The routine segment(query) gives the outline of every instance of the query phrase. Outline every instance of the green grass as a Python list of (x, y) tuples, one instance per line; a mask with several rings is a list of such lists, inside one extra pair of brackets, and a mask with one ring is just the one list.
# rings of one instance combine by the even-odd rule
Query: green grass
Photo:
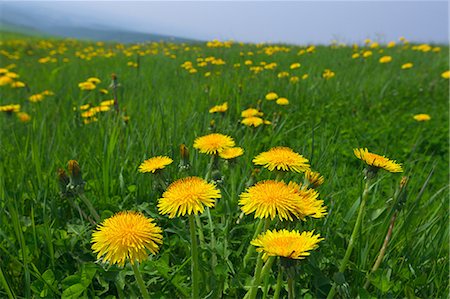
[[(326, 182), (318, 189), (329, 210), (326, 218), (290, 223), (272, 222), (271, 227), (287, 227), (318, 232), (325, 238), (310, 256), (296, 264), (296, 294), (305, 298), (326, 297), (345, 251), (355, 221), (363, 185), (363, 163), (354, 157), (353, 148), (364, 147), (402, 163), (404, 174), (391, 174), (381, 170), (371, 189), (360, 232), (343, 280), (338, 278), (342, 297), (441, 298), (449, 293), (448, 182), (449, 149), (448, 80), (441, 78), (441, 73), (449, 69), (448, 45), (437, 53), (411, 50), (413, 46), (375, 49), (371, 58), (352, 59), (352, 47), (317, 47), (314, 53), (297, 55), (301, 47), (287, 46), (291, 51), (265, 55), (263, 46), (234, 44), (229, 48), (209, 48), (202, 44), (141, 44), (140, 49), (157, 49), (158, 53), (141, 56), (139, 69), (128, 67), (127, 62), (136, 60), (138, 50), (126, 44), (123, 51), (114, 44), (99, 45), (92, 43), (53, 40), (43, 43), (21, 37), (3, 39), (1, 68), (15, 63), (13, 70), (29, 88), (16, 89), (0, 86), (0, 105), (16, 103), (33, 118), (27, 123), (21, 123), (13, 114), (1, 113), (0, 118), (0, 297), (88, 297), (127, 298), (140, 295), (131, 267), (121, 268), (99, 264), (89, 245), (93, 227), (60, 196), (56, 172), (60, 168), (66, 168), (68, 159), (77, 159), (86, 182), (85, 193), (103, 219), (121, 210), (138, 210), (151, 217), (164, 229), (164, 242), (158, 255), (140, 265), (151, 298), (190, 297), (190, 242), (187, 217), (172, 219), (159, 215), (155, 204), (163, 191), (155, 187), (153, 175), (138, 173), (137, 168), (148, 157), (168, 154), (175, 162), (164, 170), (169, 182), (187, 175), (205, 176), (210, 158), (192, 148), (194, 138), (210, 133), (210, 120), (215, 120), (215, 131), (230, 135), (246, 152), (229, 168), (221, 160), (222, 180), (219, 185), (223, 197), (211, 211), (216, 241), (215, 248), (210, 245), (210, 228), (206, 213), (200, 216), (206, 243), (200, 247), (201, 297), (216, 298), (242, 298), (251, 284), (257, 257), (253, 255), (247, 268), (241, 264), (257, 223), (250, 214), (236, 224), (240, 211), (238, 204), (239, 194), (256, 181), (276, 177), (264, 168), (253, 178), (252, 160), (257, 154), (274, 146), (288, 146), (309, 159), (313, 170), (320, 171)], [(90, 77), (101, 78), (100, 88), (109, 88), (111, 73), (116, 73), (119, 81), (118, 96), (121, 113), (131, 117), (127, 124), (112, 111), (98, 115), (99, 121), (84, 126), (79, 112), (72, 109), (86, 103), (96, 104), (112, 98), (112, 89), (108, 95), (78, 90), (78, 83)], [(386, 255), (380, 267), (371, 277), (371, 284), (366, 291), (363, 286), (382, 244), (395, 208), (393, 199), (402, 175), (409, 177), (405, 199), (401, 206)], [(258, 99), (271, 126), (248, 128), (239, 123), (241, 110), (257, 106)], [(222, 58), (227, 64), (220, 66), (197, 67), (199, 73), (191, 74), (179, 66), (184, 62), (207, 56)], [(179, 146), (182, 142), (189, 147), (191, 168), (186, 174), (178, 172)], [(117, 55), (108, 59), (99, 55), (89, 60), (77, 58), (74, 52), (86, 49), (90, 52), (103, 48), (112, 50)], [(277, 62), (276, 69), (253, 74), (244, 63), (248, 58), (255, 64)], [(289, 99), (290, 105), (283, 107), (263, 99), (270, 90)], [(282, 70), (300, 76), (307, 73), (310, 77), (295, 84), (276, 76)], [(37, 61), (62, 45), (68, 49), (65, 53), (54, 55), (58, 62), (41, 64)], [(264, 278), (269, 285), (269, 298), (274, 293), (279, 263), (274, 262), (270, 276)], [(225, 116), (208, 114), (209, 107), (227, 101), (230, 108)], [(39, 103), (28, 102), (28, 96), (48, 89), (56, 93)], [(420, 113), (431, 114), (431, 121), (418, 123), (411, 116)], [(320, 77), (326, 67), (337, 74), (328, 81)], [(303, 181), (302, 174), (286, 174), (285, 180)], [(394, 61), (380, 65), (378, 58), (390, 54)], [(400, 67), (405, 62), (415, 63), (412, 69), (402, 71)], [(218, 266), (211, 268), (212, 254), (218, 257)], [(288, 296), (284, 278), (280, 296)], [(302, 63), (299, 69), (289, 70), (290, 63)], [(164, 56), (164, 49), (177, 57)], [(210, 77), (203, 76), (206, 71), (213, 72)], [(76, 201), (88, 213), (81, 201)]]

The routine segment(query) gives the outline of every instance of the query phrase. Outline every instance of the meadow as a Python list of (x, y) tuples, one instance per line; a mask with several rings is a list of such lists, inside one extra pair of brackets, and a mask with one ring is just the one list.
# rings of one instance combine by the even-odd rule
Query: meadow
[[(449, 138), (449, 45), (414, 44), (403, 38), (387, 44), (366, 40), (357, 45), (340, 44), (296, 46), (212, 41), (207, 43), (180, 44), (164, 42), (135, 45), (32, 37), (4, 34), (0, 44), (0, 298), (288, 298), (444, 298), (449, 294)], [(128, 255), (123, 266), (93, 251), (93, 233), (101, 228), (97, 225), (121, 211), (138, 211), (161, 229), (162, 242), (153, 253), (142, 248), (146, 254), (131, 265)], [(313, 211), (308, 214), (289, 207), (286, 218), (279, 210), (264, 209), (258, 217), (243, 201), (252, 188), (264, 180), (288, 189), (288, 182), (298, 183), (295, 194), (318, 194)], [(189, 176), (198, 177), (221, 194), (206, 208), (171, 218), (158, 207), (171, 183)], [(293, 258), (295, 252), (264, 260), (251, 243), (265, 229), (320, 233), (321, 240), (299, 259)], [(254, 162), (255, 157), (276, 147), (288, 148), (309, 161), (303, 169), (286, 167), (273, 170)], [(363, 148), (400, 163), (403, 172), (385, 170), (369, 161), (356, 157), (353, 150)], [(197, 138), (218, 132), (232, 138), (235, 143), (205, 154)], [(152, 172), (140, 172), (142, 162), (159, 155), (172, 159)], [(221, 157), (222, 150), (238, 146), (244, 151), (235, 157)], [(241, 117), (244, 110), (251, 115), (252, 119)], [(275, 187), (273, 198), (282, 190)], [(346, 252), (349, 260), (342, 266)], [(381, 250), (382, 256), (374, 269)]]

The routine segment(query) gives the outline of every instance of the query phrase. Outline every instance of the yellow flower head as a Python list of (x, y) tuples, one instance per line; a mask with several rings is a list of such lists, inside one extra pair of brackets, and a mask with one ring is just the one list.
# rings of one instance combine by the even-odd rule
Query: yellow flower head
[(227, 111), (228, 109), (228, 103), (226, 102), (220, 105), (217, 105), (213, 107), (210, 110), (209, 108), (209, 113), (223, 113)]
[(271, 171), (275, 169), (285, 171), (304, 172), (310, 169), (308, 162), (308, 160), (301, 155), (295, 152), (291, 148), (285, 147), (275, 147), (266, 152), (262, 152), (253, 159), (253, 163), (257, 165), (262, 165)]
[(450, 77), (450, 70), (446, 71), (441, 74), (441, 77), (445, 79), (449, 79)]
[(426, 114), (416, 114), (418, 115), (414, 115), (413, 118), (417, 121), (421, 122), (428, 121), (431, 119), (430, 115)]
[(162, 242), (162, 229), (153, 223), (153, 218), (147, 218), (142, 214), (137, 212), (128, 211), (124, 212), (120, 212), (113, 216), (105, 220), (98, 226), (96, 231), (92, 235), (92, 248), (94, 253), (98, 253), (96, 258), (111, 264), (117, 264), (122, 267), (128, 259), (132, 265), (135, 261), (140, 262), (148, 258), (148, 250), (153, 254), (157, 253)]
[(14, 81), (16, 82), (12, 82), (11, 85), (12, 88), (22, 88), (26, 86), (27, 85), (23, 82), (19, 81)]
[(240, 122), (243, 124), (250, 127), (250, 126), (257, 127), (263, 124), (264, 122), (264, 120), (262, 118), (258, 117), (246, 117)]
[(207, 135), (196, 138), (194, 142), (194, 148), (198, 149), (201, 153), (205, 153), (211, 155), (216, 155), (224, 150), (224, 149), (235, 146), (234, 139), (229, 136), (218, 133), (214, 133)]
[(324, 239), (318, 234), (314, 236), (314, 231), (299, 233), (301, 232), (295, 230), (289, 231), (284, 229), (279, 231), (275, 230), (271, 231), (269, 230), (261, 234), (255, 239), (251, 241), (251, 244), (257, 247), (256, 251), (263, 253), (262, 257), (265, 261), (270, 256), (278, 256), (293, 259), (303, 259), (311, 254), (309, 251), (318, 247), (318, 243)]
[(33, 94), (35, 95), (31, 95), (29, 98), (29, 101), (32, 102), (40, 102), (44, 99), (44, 95), (42, 94)]
[(294, 63), (290, 65), (290, 69), (295, 69), (300, 68), (301, 64), (299, 63)]
[(172, 159), (166, 156), (156, 156), (144, 161), (139, 167), (139, 172), (144, 173), (148, 172), (155, 173), (155, 172), (164, 168), (168, 165), (172, 163), (173, 161)]
[(265, 99), (271, 101), (271, 100), (275, 100), (279, 97), (278, 96), (275, 92), (268, 92), (270, 93), (266, 94)]
[(240, 195), (239, 205), (241, 205), (241, 209), (246, 215), (255, 212), (254, 218), (267, 218), (274, 219), (277, 215), (280, 220), (286, 219), (291, 221), (295, 218), (303, 218), (303, 214), (301, 213), (302, 203), (299, 193), (290, 185), (286, 185), (283, 181), (265, 180), (267, 181), (262, 181), (249, 188)]
[(24, 112), (19, 112), (16, 114), (18, 118), (21, 122), (29, 122), (31, 120), (31, 116), (28, 113)]
[(324, 204), (323, 200), (318, 199), (319, 193), (315, 190), (306, 188), (294, 182), (289, 182), (288, 186), (294, 189), (300, 197), (300, 204), (299, 213), (298, 217), (303, 220), (308, 216), (315, 218), (322, 218), (327, 214), (326, 209), (327, 207), (322, 204)]
[(78, 84), (79, 88), (82, 90), (92, 90), (96, 88), (96, 85), (94, 83), (90, 82), (86, 81), (88, 82), (82, 82)]
[(263, 116), (263, 112), (261, 112), (257, 109), (253, 108), (249, 108), (241, 112), (241, 117), (245, 118), (255, 116)]
[(0, 86), (5, 86), (3, 85), (11, 84), (14, 80), (11, 78), (7, 76), (0, 76)]
[(320, 175), (320, 173), (308, 170), (305, 172), (305, 176), (309, 183), (310, 184), (314, 186), (315, 188), (323, 184), (324, 180), (324, 177)]
[(289, 104), (289, 100), (287, 98), (281, 97), (277, 99), (276, 102), (279, 105), (287, 105)]
[(6, 105), (0, 106), (0, 112), (4, 112), (8, 113), (19, 112), (21, 107), (21, 105), (19, 104), (10, 104)]
[(413, 63), (406, 63), (402, 65), (401, 68), (402, 69), (409, 69), (413, 67)]
[(329, 69), (325, 69), (323, 73), (322, 72), (322, 76), (323, 78), (328, 80), (329, 79), (333, 78), (335, 75), (335, 73)]
[(223, 151), (219, 153), (219, 156), (224, 159), (233, 159), (235, 158), (243, 155), (244, 151), (241, 147), (230, 147), (232, 148), (227, 148), (223, 150)]
[(388, 63), (392, 61), (392, 57), (390, 56), (384, 56), (380, 58), (379, 61), (381, 63)]
[(100, 105), (101, 106), (110, 106), (114, 105), (115, 100), (113, 99), (111, 100), (106, 100), (101, 102)]
[(366, 164), (375, 168), (382, 168), (390, 172), (394, 173), (403, 171), (401, 165), (392, 160), (380, 155), (368, 152), (368, 149), (358, 148), (360, 149), (354, 149), (354, 152), (355, 156), (365, 162)]
[(102, 81), (98, 78), (94, 77), (91, 77), (87, 79), (86, 82), (90, 82), (96, 85), (97, 84), (101, 82)]
[(158, 203), (158, 210), (161, 215), (169, 214), (169, 218), (183, 216), (187, 213), (188, 215), (202, 213), (204, 210), (204, 206), (210, 207), (214, 207), (215, 203), (215, 199), (221, 198), (220, 191), (212, 184), (199, 177), (186, 177), (178, 180), (172, 183), (163, 194)]

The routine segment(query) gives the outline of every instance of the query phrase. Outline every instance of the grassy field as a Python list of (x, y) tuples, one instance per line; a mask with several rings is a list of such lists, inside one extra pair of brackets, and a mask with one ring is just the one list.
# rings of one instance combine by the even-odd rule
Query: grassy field
[[(282, 269), (280, 298), (288, 297), (287, 277), (295, 277), (293, 288), (296, 298), (325, 298), (334, 283), (337, 298), (442, 298), (448, 296), (449, 288), (449, 190), (449, 122), (448, 93), (449, 49), (447, 45), (416, 45), (403, 40), (389, 46), (362, 41), (361, 45), (299, 46), (218, 42), (191, 44), (156, 43), (131, 45), (31, 38), (6, 35), (1, 43), (0, 105), (20, 104), (20, 110), (0, 113), (0, 297), (19, 298), (124, 298), (141, 297), (141, 292), (130, 264), (123, 267), (98, 262), (91, 248), (91, 238), (95, 223), (85, 202), (89, 201), (102, 220), (124, 210), (140, 211), (163, 229), (163, 243), (158, 252), (139, 264), (150, 298), (187, 298), (192, 293), (191, 252), (188, 217), (171, 218), (158, 213), (157, 203), (168, 183), (187, 176), (206, 177), (211, 159), (193, 147), (195, 138), (215, 132), (231, 136), (244, 153), (233, 161), (219, 160), (212, 177), (223, 196), (209, 212), (200, 215), (197, 237), (201, 231), (204, 236), (199, 245), (200, 298), (243, 298), (252, 284), (258, 256), (254, 251), (245, 267), (243, 261), (258, 224), (253, 214), (243, 215), (239, 204), (240, 194), (258, 181), (283, 177), (284, 181), (304, 182), (304, 173), (274, 173), (251, 162), (256, 155), (277, 146), (287, 146), (308, 159), (312, 169), (324, 176), (324, 183), (317, 189), (328, 210), (324, 218), (289, 221), (272, 220), (269, 227), (314, 231), (324, 238), (308, 257)], [(381, 169), (371, 182), (361, 226), (344, 275), (338, 273), (355, 224), (364, 187), (364, 162), (354, 157), (353, 148), (365, 148), (403, 164), (403, 173), (391, 173)], [(85, 183), (83, 195), (71, 197), (61, 196), (57, 169), (68, 171), (68, 160), (78, 160)], [(277, 259), (261, 279), (257, 298), (274, 297), (280, 265)], [(137, 168), (145, 160), (161, 154), (175, 160), (159, 174), (140, 173)], [(259, 108), (270, 123), (251, 128), (242, 124), (241, 112), (250, 107)], [(395, 221), (384, 257), (377, 270), (369, 275), (379, 253), (393, 217)], [(189, 152), (190, 169), (179, 170), (181, 144), (185, 144)], [(78, 84), (92, 77), (100, 79), (93, 90), (81, 90)], [(270, 91), (289, 100), (288, 106), (264, 98)], [(89, 109), (115, 97), (118, 103), (118, 112), (114, 107)], [(209, 108), (228, 102), (226, 113), (209, 113)], [(412, 116), (423, 113), (431, 115), (430, 121), (417, 122)], [(402, 176), (408, 177), (408, 183), (399, 194)], [(392, 61), (380, 63), (382, 56), (390, 56)], [(89, 217), (84, 217), (73, 205), (77, 205)], [(112, 73), (118, 77), (114, 88)], [(401, 67), (412, 62), (412, 68)]]

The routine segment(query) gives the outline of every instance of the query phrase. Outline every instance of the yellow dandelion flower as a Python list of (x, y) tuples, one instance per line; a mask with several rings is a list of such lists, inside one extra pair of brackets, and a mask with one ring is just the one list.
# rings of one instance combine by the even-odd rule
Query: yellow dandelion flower
[(91, 107), (91, 109), (82, 113), (81, 116), (84, 118), (89, 118), (94, 116), (95, 114), (96, 116), (97, 111), (94, 110), (96, 109), (92, 109)]
[(20, 77), (17, 73), (13, 72), (8, 72), (4, 75), (10, 78), (15, 79)]
[(83, 124), (87, 125), (88, 124), (95, 122), (99, 121), (97, 120), (99, 119), (95, 117), (91, 117), (89, 118), (84, 118), (83, 120)]
[(54, 94), (54, 92), (49, 90), (44, 90), (41, 94), (45, 96), (53, 96)]
[(12, 88), (22, 88), (26, 86), (27, 85), (23, 82), (19, 81), (14, 81), (16, 82), (12, 82), (11, 85)]
[(21, 105), (19, 104), (10, 104), (6, 105), (0, 106), (0, 112), (4, 112), (8, 113), (19, 112), (21, 107)]
[(10, 84), (13, 82), (13, 79), (7, 76), (0, 76), (0, 86), (2, 86)]
[(298, 76), (293, 76), (289, 78), (290, 83), (296, 83), (300, 81), (298, 80), (300, 80)]
[(90, 82), (96, 85), (100, 83), (102, 81), (98, 78), (94, 77), (91, 77), (87, 79), (86, 82)]
[(261, 153), (254, 158), (253, 161), (256, 165), (262, 165), (271, 171), (276, 170), (288, 171), (301, 172), (311, 169), (308, 163), (309, 161), (301, 155), (295, 152), (291, 148), (285, 147), (273, 147), (269, 151)]
[(263, 253), (262, 257), (265, 261), (270, 256), (278, 256), (293, 259), (304, 259), (305, 257), (310, 255), (310, 251), (317, 248), (319, 242), (323, 240), (319, 234), (314, 235), (314, 231), (304, 232), (300, 233), (298, 230), (289, 231), (284, 229), (279, 231), (275, 230), (269, 230), (261, 234), (255, 239), (251, 241), (251, 244), (258, 248), (255, 251)]
[(445, 79), (449, 79), (450, 77), (450, 70), (446, 71), (441, 74), (441, 77)]
[(81, 105), (79, 108), (79, 109), (84, 111), (85, 110), (89, 109), (90, 108), (90, 104), (83, 104), (85, 105)]
[(368, 149), (358, 148), (360, 149), (354, 149), (354, 153), (356, 157), (363, 161), (368, 165), (377, 169), (382, 168), (390, 172), (394, 173), (403, 171), (401, 166), (402, 165), (395, 162), (397, 161), (392, 160), (380, 155), (368, 152)]
[(100, 89), (99, 92), (103, 94), (108, 94), (109, 93), (107, 89)]
[(425, 121), (429, 121), (431, 119), (430, 115), (426, 114), (416, 114), (418, 115), (414, 115), (413, 118), (417, 121), (421, 122)]
[(250, 127), (253, 126), (253, 127), (257, 127), (263, 124), (264, 122), (264, 120), (262, 118), (258, 117), (246, 117), (240, 122), (243, 124)]
[(402, 69), (409, 69), (413, 67), (413, 63), (406, 63), (402, 65), (401, 68)]
[(287, 105), (289, 104), (289, 100), (287, 98), (281, 97), (282, 98), (278, 98), (276, 101), (277, 104), (280, 105)]
[(268, 92), (270, 93), (266, 94), (265, 99), (271, 101), (271, 100), (275, 100), (279, 97), (278, 96), (275, 92)]
[(322, 76), (323, 78), (328, 80), (334, 77), (335, 75), (335, 73), (329, 69), (325, 69), (323, 73), (322, 72)]
[(257, 109), (253, 108), (249, 108), (241, 112), (241, 117), (245, 118), (247, 117), (258, 116), (262, 116), (265, 114)]
[(4, 74), (8, 72), (9, 70), (6, 68), (0, 68), (0, 74)]
[(44, 95), (42, 94), (33, 94), (35, 95), (31, 95), (29, 98), (29, 101), (32, 102), (40, 102), (44, 99)]
[(246, 189), (240, 196), (239, 205), (241, 205), (241, 209), (246, 215), (255, 212), (254, 218), (267, 218), (274, 219), (277, 215), (280, 220), (284, 220), (284, 219), (292, 221), (296, 218), (301, 218), (301, 199), (299, 194), (293, 187), (286, 184), (282, 181), (266, 180), (257, 183), (253, 186)]
[(101, 106), (110, 106), (114, 105), (115, 100), (113, 99), (111, 100), (106, 100), (101, 102), (100, 105)]
[(168, 214), (169, 218), (183, 216), (187, 213), (189, 215), (203, 213), (205, 205), (210, 208), (215, 206), (215, 199), (221, 198), (220, 191), (216, 188), (214, 184), (210, 183), (199, 177), (186, 177), (178, 180), (172, 183), (163, 194), (158, 203), (158, 207), (159, 213), (163, 215)]
[(228, 109), (228, 103), (226, 102), (220, 105), (217, 105), (213, 107), (210, 110), (209, 108), (209, 113), (223, 113), (227, 111)]
[(214, 133), (207, 135), (196, 138), (194, 142), (194, 148), (198, 149), (202, 153), (211, 155), (215, 155), (227, 148), (236, 146), (234, 140), (229, 136), (218, 133)]
[(18, 118), (21, 122), (29, 122), (31, 120), (31, 116), (28, 113), (24, 112), (19, 112), (16, 114)]
[(170, 165), (173, 161), (172, 159), (166, 156), (158, 156), (145, 160), (139, 167), (139, 172), (143, 173), (150, 172), (154, 173), (159, 170), (160, 170), (166, 167), (164, 166)]
[(230, 147), (232, 148), (227, 148), (223, 150), (223, 151), (219, 153), (219, 156), (224, 159), (233, 159), (235, 158), (243, 155), (244, 151), (241, 147)]
[(372, 51), (366, 50), (368, 51), (364, 51), (362, 55), (363, 55), (364, 58), (367, 58), (373, 55)]
[(355, 53), (353, 54), (352, 55), (352, 59), (355, 59), (360, 57), (360, 54), (359, 53)]
[(293, 63), (290, 65), (290, 69), (296, 69), (301, 67), (301, 64), (299, 63)]
[(294, 182), (289, 182), (288, 186), (292, 188), (297, 192), (300, 197), (300, 203), (299, 213), (298, 217), (303, 220), (308, 216), (315, 218), (322, 218), (327, 214), (326, 210), (327, 208), (324, 204), (323, 200), (318, 199), (319, 193), (315, 190), (306, 188)]
[(305, 176), (309, 183), (315, 187), (317, 187), (323, 184), (324, 180), (324, 177), (319, 174), (321, 173), (308, 170), (305, 172)]
[(396, 45), (395, 41), (391, 41), (387, 44), (387, 48), (391, 48), (395, 47), (395, 43)]
[(302, 77), (302, 80), (306, 80), (309, 76), (308, 74), (304, 74)]
[(92, 234), (92, 248), (94, 253), (97, 253), (97, 259), (107, 263), (123, 266), (128, 259), (132, 264), (146, 260), (148, 257), (148, 251), (155, 255), (159, 250), (159, 246), (163, 243), (162, 238), (162, 229), (155, 224), (153, 218), (147, 218), (142, 214), (137, 212), (128, 211), (124, 212), (120, 212), (102, 222)]
[(379, 59), (379, 63), (388, 63), (392, 61), (392, 57), (390, 56), (384, 56)]
[(92, 90), (96, 88), (96, 85), (94, 83), (90, 82), (82, 82), (78, 84), (78, 87), (82, 90)]

